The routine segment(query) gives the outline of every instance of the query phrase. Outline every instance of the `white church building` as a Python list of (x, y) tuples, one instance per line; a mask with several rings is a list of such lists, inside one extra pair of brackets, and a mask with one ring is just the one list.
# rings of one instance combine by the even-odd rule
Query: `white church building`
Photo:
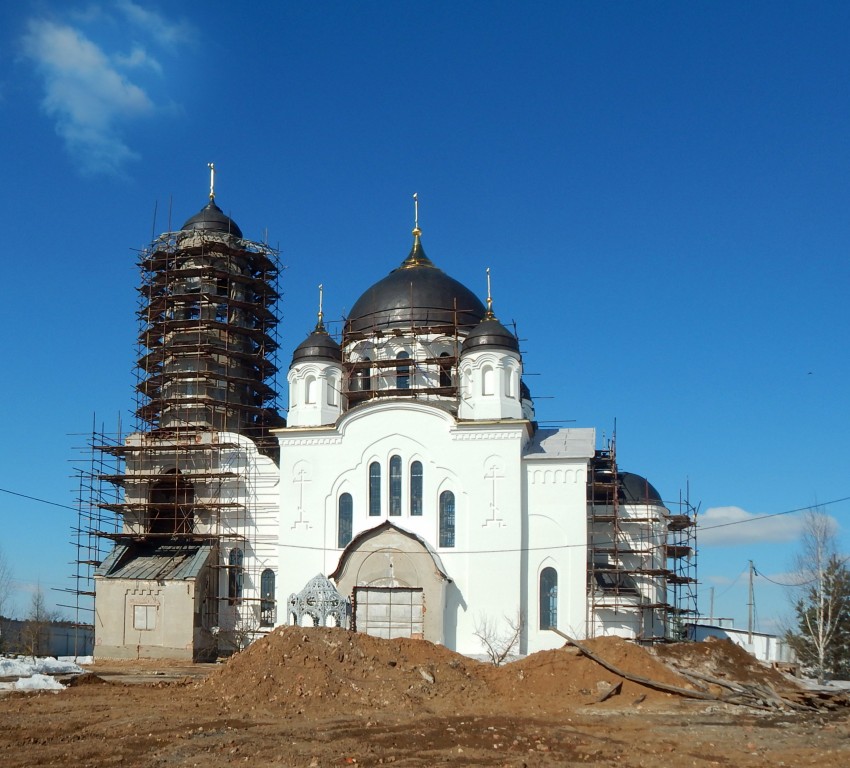
[(382, 637), (419, 637), (468, 654), (482, 654), (481, 632), (502, 633), (519, 624), (519, 654), (562, 645), (553, 627), (578, 638), (612, 633), (648, 642), (671, 636), (695, 607), (694, 520), (688, 511), (672, 513), (645, 478), (619, 471), (612, 444), (598, 447), (594, 428), (544, 429), (537, 425), (517, 337), (496, 318), (489, 295), (484, 302), (426, 257), (417, 223), (409, 255), (355, 300), (338, 341), (326, 331), (321, 308), (315, 329), (293, 351), (288, 372), (289, 408), (285, 424), (273, 408), (266, 353), (273, 345), (276, 259), (269, 246), (244, 240), (237, 226), (216, 207), (211, 203), (176, 232), (160, 236), (142, 259), (147, 315), (142, 324), (140, 428), (117, 444), (100, 448), (121, 462), (114, 475), (100, 475), (121, 489), (110, 508), (118, 520), (112, 548), (95, 571), (95, 656), (162, 656), (204, 658), (246, 642), (278, 624), (339, 624)]

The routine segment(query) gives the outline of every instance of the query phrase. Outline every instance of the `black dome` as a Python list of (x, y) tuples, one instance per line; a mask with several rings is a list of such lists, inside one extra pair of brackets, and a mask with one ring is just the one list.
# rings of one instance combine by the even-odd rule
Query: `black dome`
[(341, 350), (339, 344), (329, 335), (320, 321), (315, 330), (294, 350), (291, 366), (299, 362), (314, 360), (319, 360), (335, 362), (341, 362)]
[(663, 504), (662, 498), (656, 488), (645, 478), (637, 474), (629, 472), (619, 472), (618, 476), (620, 488), (620, 500), (626, 503), (643, 504)]
[(211, 198), (209, 203), (195, 215), (186, 221), (182, 228), (182, 231), (198, 230), (202, 231), (227, 233), (242, 239), (242, 233), (238, 225), (221, 210)]
[(345, 330), (350, 333), (366, 332), (377, 329), (448, 325), (469, 329), (477, 325), (486, 313), (482, 303), (470, 290), (435, 266), (426, 256), (417, 233), (408, 258), (398, 268), (364, 292), (351, 309)]
[(519, 352), (518, 340), (500, 321), (490, 314), (471, 331), (462, 344), (462, 354), (475, 350), (484, 349), (501, 349)]

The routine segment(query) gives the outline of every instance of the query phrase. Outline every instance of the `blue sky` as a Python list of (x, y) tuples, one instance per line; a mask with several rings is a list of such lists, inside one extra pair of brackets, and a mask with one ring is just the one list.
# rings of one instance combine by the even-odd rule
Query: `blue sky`
[[(131, 424), (137, 271), (134, 252), (171, 224), (176, 228), (207, 201), (207, 161), (217, 163), (217, 200), (249, 237), (280, 245), (283, 263), (283, 361), (315, 323), (317, 283), (324, 283), (327, 317), (340, 318), (364, 289), (396, 266), (409, 251), (413, 192), (418, 192), (424, 246), (434, 262), (484, 296), (490, 266), (497, 315), (516, 322), (540, 419), (593, 427), (610, 437), (616, 422), (620, 466), (647, 476), (671, 500), (688, 486), (703, 520), (699, 561), (703, 612), (714, 586), (717, 614), (746, 621), (746, 561), (775, 582), (789, 581), (800, 514), (754, 519), (818, 503), (837, 519), (841, 548), (850, 552), (850, 500), (850, 463), (846, 289), (850, 283), (850, 5), (845, 3), (621, 2), (414, 2), (234, 3), (40, 0), (0, 8), (0, 190), (5, 258), (0, 391), (5, 427), (0, 452), (0, 488), (74, 506), (73, 458), (93, 425)], [(24, 614), (32, 589), (70, 586), (72, 511), (0, 492), (0, 546), (15, 575), (13, 608)], [(755, 584), (759, 627), (773, 630), (788, 612), (784, 590), (759, 576)]]

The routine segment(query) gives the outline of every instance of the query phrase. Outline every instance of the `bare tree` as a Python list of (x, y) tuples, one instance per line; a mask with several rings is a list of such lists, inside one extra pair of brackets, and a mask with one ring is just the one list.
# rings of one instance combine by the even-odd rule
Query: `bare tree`
[(850, 631), (850, 575), (845, 565), (846, 559), (839, 557), (836, 547), (836, 526), (834, 520), (820, 509), (812, 509), (805, 513), (800, 552), (797, 557), (796, 568), (798, 586), (794, 588), (794, 606), (797, 623), (796, 630), (789, 630), (786, 636), (789, 643), (796, 651), (802, 663), (812, 669), (820, 682), (847, 664), (847, 636)]
[(1, 548), (0, 550), (0, 617), (5, 617), (5, 610), (11, 596), (11, 587), (12, 583), (11, 570), (8, 562)]
[(21, 642), (25, 653), (33, 657), (45, 654), (48, 648), (50, 624), (58, 619), (58, 612), (48, 609), (43, 590), (39, 586), (33, 594), (31, 599), (30, 610), (26, 618), (21, 635)]
[[(0, 551), (0, 619), (10, 618), (5, 615), (6, 608), (10, 601), (11, 597), (11, 588), (12, 582), (10, 566), (1, 548)], [(4, 630), (0, 626), (0, 652), (5, 651), (6, 640), (4, 637)]]
[(494, 666), (501, 666), (517, 649), (525, 623), (521, 612), (517, 611), (516, 618), (503, 617), (504, 624), (483, 615), (479, 617), (474, 629), (474, 636), (479, 639), (489, 659)]

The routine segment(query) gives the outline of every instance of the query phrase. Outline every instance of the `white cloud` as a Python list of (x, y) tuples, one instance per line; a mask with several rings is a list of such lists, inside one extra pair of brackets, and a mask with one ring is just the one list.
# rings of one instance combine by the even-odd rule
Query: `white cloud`
[(56, 128), (69, 150), (81, 163), (83, 170), (94, 173), (118, 173), (125, 162), (138, 157), (124, 142), (118, 129), (120, 121), (152, 112), (153, 103), (145, 91), (122, 75), (101, 48), (74, 27), (42, 19), (35, 19), (30, 21), (22, 42), (25, 55), (32, 60), (43, 80), (45, 92), (41, 107), (56, 121)]
[(802, 531), (802, 521), (800, 517), (792, 515), (770, 516), (757, 515), (735, 506), (709, 508), (698, 517), (698, 543), (700, 547), (715, 546), (749, 545), (759, 543), (774, 543), (798, 540)]
[(128, 55), (117, 54), (113, 57), (116, 64), (125, 68), (135, 69), (138, 68), (148, 68), (162, 75), (162, 66), (156, 59), (149, 55), (145, 49), (136, 44)]
[(194, 38), (193, 29), (185, 22), (171, 22), (155, 11), (143, 7), (131, 0), (117, 0), (116, 7), (132, 23), (149, 34), (160, 43), (171, 45), (177, 43), (186, 42)]

